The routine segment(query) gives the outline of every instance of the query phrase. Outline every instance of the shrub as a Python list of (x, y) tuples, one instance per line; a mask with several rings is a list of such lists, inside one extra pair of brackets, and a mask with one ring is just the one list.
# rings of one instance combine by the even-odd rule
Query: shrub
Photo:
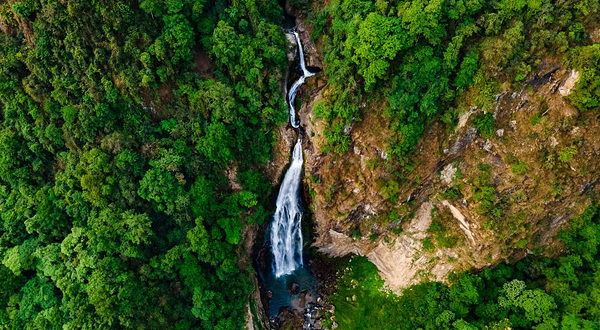
[(568, 95), (570, 100), (577, 108), (584, 111), (591, 108), (598, 108), (600, 104), (600, 44), (597, 43), (592, 45), (580, 48), (575, 50), (576, 55), (575, 64), (580, 71), (580, 78), (576, 84), (572, 94)]
[(474, 127), (481, 133), (482, 137), (489, 139), (494, 136), (495, 128), (495, 119), (491, 113), (484, 113), (476, 116), (474, 122)]
[(520, 161), (519, 161), (511, 165), (512, 173), (515, 174), (524, 174), (528, 172), (529, 170), (528, 164), (524, 162)]
[(569, 146), (567, 147), (563, 147), (558, 153), (558, 160), (564, 163), (566, 163), (570, 161), (574, 156), (577, 152), (577, 150), (576, 146)]

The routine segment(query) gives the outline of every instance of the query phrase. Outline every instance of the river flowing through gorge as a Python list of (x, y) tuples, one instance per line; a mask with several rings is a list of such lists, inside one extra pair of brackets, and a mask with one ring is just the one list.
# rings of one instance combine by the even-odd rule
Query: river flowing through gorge
[[(303, 165), (302, 133), (294, 104), (298, 91), (308, 78), (316, 74), (307, 70), (301, 38), (296, 30), (285, 31), (293, 36), (298, 46), (299, 65), (297, 70), (300, 76), (291, 86), (287, 94), (287, 102), (289, 109), (289, 123), (296, 130), (298, 138), (293, 148), (290, 164), (281, 183), (275, 205), (275, 211), (266, 236), (270, 259), (269, 265), (262, 275), (266, 293), (269, 315), (274, 318), (284, 309), (289, 307), (289, 311), (297, 310), (301, 312), (308, 312), (310, 307), (316, 302), (317, 281), (310, 269), (310, 265), (305, 264), (305, 257), (302, 221), (303, 214), (302, 205), (302, 190), (301, 186)], [(309, 328), (310, 318), (308, 317), (304, 328)]]

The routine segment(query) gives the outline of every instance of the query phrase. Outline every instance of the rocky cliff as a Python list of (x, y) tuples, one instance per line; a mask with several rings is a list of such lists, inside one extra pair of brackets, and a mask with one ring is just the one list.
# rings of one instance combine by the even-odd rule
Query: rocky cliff
[[(580, 113), (568, 102), (567, 97), (578, 79), (578, 73), (549, 58), (544, 61), (517, 86), (509, 84), (495, 98), (495, 133), (485, 137), (474, 128), (473, 120), (483, 111), (470, 104), (468, 91), (460, 101), (464, 109), (457, 126), (449, 131), (447, 126), (434, 122), (429, 125), (408, 166), (401, 166), (386, 155), (391, 132), (378, 104), (363, 104), (361, 120), (346, 129), (352, 140), (350, 151), (344, 155), (322, 152), (324, 144), (324, 127), (311, 110), (327, 92), (327, 82), (322, 74), (310, 79), (299, 95), (301, 102), (299, 113), (304, 130), (303, 141), (306, 159), (304, 181), (316, 231), (314, 246), (329, 256), (341, 256), (353, 253), (367, 256), (377, 267), (389, 286), (396, 291), (425, 279), (444, 280), (451, 271), (480, 268), (506, 260), (515, 260), (531, 253), (554, 255), (561, 249), (554, 239), (557, 232), (569, 219), (579, 214), (590, 201), (590, 192), (598, 192), (600, 143), (600, 124), (593, 113)], [(296, 135), (285, 125), (279, 128), (276, 155), (268, 170), (275, 183), (287, 163)], [(309, 38), (310, 28), (300, 18), (298, 28), (309, 65), (322, 67), (323, 63), (319, 49)]]

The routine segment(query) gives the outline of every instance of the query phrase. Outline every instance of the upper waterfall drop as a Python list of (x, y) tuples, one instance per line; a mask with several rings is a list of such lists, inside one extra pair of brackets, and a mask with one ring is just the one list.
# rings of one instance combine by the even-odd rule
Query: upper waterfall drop
[(299, 47), (300, 65), (303, 72), (303, 77), (307, 78), (314, 75), (314, 73), (312, 73), (306, 69), (304, 54), (301, 41), (297, 32), (295, 30), (293, 33), (295, 37)]
[(300, 200), (299, 193), (299, 189), (302, 171), (303, 161), (301, 139), (298, 140), (293, 150), (292, 162), (285, 176), (280, 188), (276, 203), (276, 210), (273, 218), (270, 235), (273, 255), (274, 257), (274, 273), (276, 277), (290, 274), (295, 270), (303, 265), (302, 253), (303, 239), (301, 229), (301, 222), (302, 212), (299, 204)]
[(313, 76), (314, 74), (307, 70), (305, 62), (304, 54), (301, 41), (297, 32), (293, 30), (293, 33), (297, 42), (299, 50), (300, 64), (301, 69), (303, 74), (298, 80), (294, 82), (288, 94), (288, 100), (290, 116), (290, 122), (293, 128), (299, 128), (299, 124), (296, 119), (296, 112), (294, 107), (294, 103), (297, 91), (302, 84), (304, 84), (306, 78)]

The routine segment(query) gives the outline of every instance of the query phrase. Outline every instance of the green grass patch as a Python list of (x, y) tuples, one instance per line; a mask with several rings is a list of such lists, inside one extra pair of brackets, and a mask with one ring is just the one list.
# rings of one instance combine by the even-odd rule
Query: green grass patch
[(521, 175), (522, 174), (526, 174), (529, 170), (528, 164), (524, 162), (520, 161), (516, 163), (511, 165), (511, 170), (513, 174), (517, 174)]
[(558, 160), (564, 163), (566, 163), (573, 159), (574, 156), (577, 152), (577, 147), (575, 146), (566, 146), (568, 147), (563, 147), (558, 153)]
[(452, 231), (444, 225), (444, 222), (439, 212), (436, 208), (432, 216), (432, 223), (427, 231), (432, 235), (436, 245), (439, 248), (452, 248), (456, 246), (460, 239), (460, 236), (454, 235)]
[(375, 265), (368, 261), (367, 257), (360, 257), (356, 256), (351, 259), (345, 272), (338, 281), (338, 291), (330, 298), (335, 306), (335, 319), (339, 326), (338, 328), (347, 330), (382, 329), (395, 329), (401, 320), (393, 315), (398, 308), (398, 296), (383, 289), (384, 283), (379, 274)]

